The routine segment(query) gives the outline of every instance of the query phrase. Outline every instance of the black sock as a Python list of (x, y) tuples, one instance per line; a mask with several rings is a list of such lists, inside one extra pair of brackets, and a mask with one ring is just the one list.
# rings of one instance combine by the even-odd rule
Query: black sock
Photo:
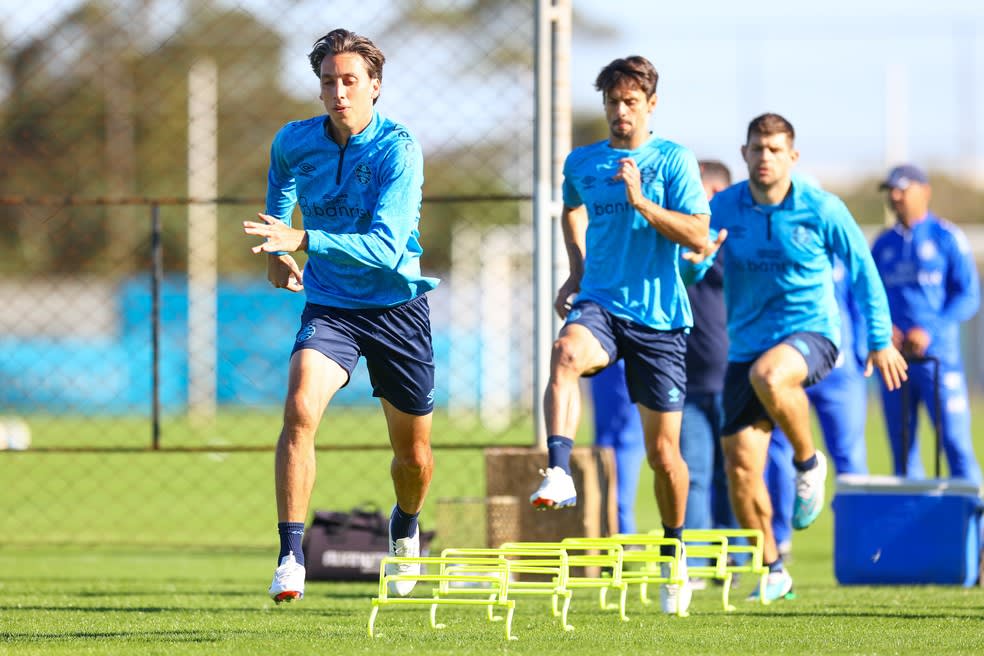
[(806, 460), (801, 462), (797, 462), (794, 457), (793, 464), (796, 469), (801, 472), (809, 471), (818, 465), (818, 459), (816, 453)]
[(557, 435), (552, 435), (547, 438), (548, 458), (548, 468), (559, 467), (568, 474), (571, 473), (569, 461), (571, 453), (574, 443), (573, 439)]
[(783, 571), (783, 561), (780, 555), (774, 562), (770, 563), (762, 563), (768, 568), (770, 573), (774, 573)]
[(278, 525), (278, 531), (280, 539), (280, 552), (277, 561), (278, 567), (282, 558), (292, 552), (297, 563), (303, 566), (305, 562), (302, 546), (302, 542), (305, 526), (303, 522), (280, 522)]
[[(679, 527), (673, 528), (667, 526), (663, 523), (664, 538), (673, 538), (682, 541), (683, 524)], [(665, 556), (673, 556), (676, 552), (673, 544), (664, 544), (660, 546), (660, 555)]]
[(391, 514), (390, 521), (390, 533), (393, 540), (405, 538), (412, 536), (417, 530), (417, 519), (419, 513), (413, 514), (406, 513), (396, 504)]

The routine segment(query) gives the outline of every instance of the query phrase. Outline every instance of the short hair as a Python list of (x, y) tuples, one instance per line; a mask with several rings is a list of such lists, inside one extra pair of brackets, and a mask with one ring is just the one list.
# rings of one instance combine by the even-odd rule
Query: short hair
[(731, 172), (727, 166), (718, 160), (699, 160), (699, 165), (701, 177), (704, 180), (715, 181), (720, 183), (725, 186), (730, 186), (732, 182)]
[(750, 139), (753, 133), (765, 136), (776, 134), (784, 134), (788, 135), (790, 145), (794, 144), (795, 136), (795, 131), (792, 124), (786, 119), (780, 115), (773, 113), (765, 113), (755, 118), (749, 123), (746, 138), (746, 144)]
[(595, 81), (595, 88), (607, 97), (608, 93), (618, 86), (627, 83), (637, 87), (645, 93), (647, 99), (655, 94), (659, 76), (652, 63), (643, 56), (631, 56), (626, 58), (615, 59), (601, 70)]
[(339, 28), (331, 31), (317, 40), (308, 56), (312, 69), (317, 77), (321, 78), (321, 66), (325, 56), (352, 53), (362, 56), (370, 79), (382, 80), (383, 66), (385, 62), (385, 58), (382, 52), (370, 39), (347, 30)]

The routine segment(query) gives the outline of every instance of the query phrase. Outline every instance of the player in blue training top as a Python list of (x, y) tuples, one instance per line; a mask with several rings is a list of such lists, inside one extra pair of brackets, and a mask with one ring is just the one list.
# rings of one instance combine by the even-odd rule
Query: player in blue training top
[(728, 231), (721, 250), (724, 257), (724, 290), (728, 324), (729, 353), (724, 385), (724, 423), (722, 440), (734, 513), (743, 527), (761, 530), (764, 535), (763, 556), (770, 569), (765, 594), (769, 600), (783, 597), (792, 589), (792, 579), (781, 563), (771, 526), (772, 508), (763, 474), (772, 427), (778, 423), (792, 443), (797, 473), (793, 526), (801, 530), (813, 522), (823, 507), (826, 466), (823, 454), (815, 449), (811, 433), (808, 401), (804, 388), (823, 378), (834, 366), (840, 337), (838, 312), (833, 290), (832, 262), (839, 257), (867, 322), (869, 354), (865, 374), (876, 367), (893, 390), (905, 379), (905, 360), (891, 344), (891, 324), (885, 294), (862, 233), (844, 204), (834, 195), (792, 179), (791, 169), (798, 158), (792, 124), (777, 114), (763, 114), (750, 122), (742, 152), (750, 178), (718, 193), (711, 202), (713, 228)]
[[(967, 479), (978, 484), (982, 483), (981, 470), (973, 450), (967, 389), (959, 346), (959, 324), (975, 315), (980, 303), (979, 279), (974, 259), (965, 236), (957, 226), (934, 215), (929, 209), (931, 190), (926, 174), (914, 165), (902, 165), (893, 169), (881, 186), (897, 219), (896, 225), (880, 234), (872, 246), (872, 253), (887, 291), (893, 326), (893, 340), (910, 360), (910, 402), (907, 417), (902, 417), (901, 392), (882, 388), (883, 407), (897, 474), (905, 471), (910, 478), (924, 476), (916, 438), (918, 403), (924, 403), (931, 418), (936, 419), (934, 395), (934, 364), (925, 358), (937, 358), (940, 368), (941, 438), (952, 476)], [(902, 452), (902, 420), (907, 421), (912, 438), (907, 455)]]
[[(275, 287), (305, 292), (307, 300), (291, 356), (283, 426), (276, 448), (276, 490), (281, 546), (277, 567), (269, 592), (277, 602), (303, 597), (305, 573), (301, 541), (315, 475), (314, 438), (319, 421), (333, 395), (348, 382), (360, 356), (365, 356), (374, 396), (380, 397), (394, 454), (391, 470), (397, 500), (390, 519), (390, 554), (411, 556), (420, 554), (417, 520), (434, 470), (430, 439), (434, 386), (433, 353), (426, 293), (439, 283), (420, 274), (419, 223), (424, 168), (420, 146), (405, 127), (380, 115), (373, 107), (380, 93), (384, 55), (368, 38), (337, 28), (316, 42), (308, 59), (321, 84), (320, 97), (328, 114), (285, 125), (273, 139), (265, 214), (244, 223), (246, 233), (267, 239), (252, 251), (267, 254), (268, 278)], [(296, 204), (300, 206), (304, 229), (291, 228), (291, 215)], [(289, 252), (306, 251), (308, 259), (302, 274)], [(409, 594), (413, 581), (393, 584), (394, 593)], [(403, 565), (391, 569), (410, 574), (416, 567)]]
[[(641, 414), (648, 460), (655, 474), (655, 494), (667, 537), (681, 537), (688, 487), (687, 467), (680, 454), (679, 431), (686, 386), (685, 356), (687, 333), (692, 323), (691, 311), (679, 267), (680, 245), (703, 250), (708, 240), (708, 206), (695, 157), (683, 147), (650, 134), (648, 120), (657, 103), (657, 72), (646, 58), (635, 56), (610, 62), (599, 74), (594, 85), (602, 94), (610, 138), (574, 150), (567, 158), (564, 167), (562, 227), (571, 271), (558, 293), (555, 308), (567, 320), (552, 348), (551, 372), (544, 398), (549, 465), (541, 485), (531, 496), (533, 506), (558, 508), (576, 503), (576, 493), (569, 469), (569, 458), (580, 415), (579, 378), (598, 372), (620, 358), (624, 360), (629, 395)], [(688, 585), (661, 587), (662, 608), (667, 613), (687, 609), (691, 595)]]

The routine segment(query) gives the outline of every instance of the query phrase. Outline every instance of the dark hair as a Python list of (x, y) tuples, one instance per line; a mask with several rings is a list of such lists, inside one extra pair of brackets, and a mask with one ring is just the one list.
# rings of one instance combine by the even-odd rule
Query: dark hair
[(643, 91), (647, 99), (655, 94), (658, 81), (658, 73), (650, 61), (642, 56), (631, 56), (626, 58), (614, 60), (602, 69), (595, 81), (595, 87), (605, 97), (617, 86), (627, 83)]
[(791, 123), (783, 117), (774, 113), (765, 113), (755, 118), (749, 123), (746, 138), (746, 144), (750, 139), (753, 133), (765, 136), (776, 134), (787, 134), (790, 145), (792, 145), (795, 139), (795, 131)]
[(340, 28), (331, 31), (317, 40), (308, 56), (312, 69), (317, 77), (321, 78), (321, 65), (326, 56), (347, 53), (353, 53), (361, 56), (365, 64), (370, 79), (382, 80), (383, 66), (385, 62), (385, 58), (381, 50), (368, 38)]
[(731, 172), (727, 166), (718, 160), (701, 160), (698, 162), (702, 179), (710, 180), (719, 182), (725, 186), (730, 186), (732, 182)]

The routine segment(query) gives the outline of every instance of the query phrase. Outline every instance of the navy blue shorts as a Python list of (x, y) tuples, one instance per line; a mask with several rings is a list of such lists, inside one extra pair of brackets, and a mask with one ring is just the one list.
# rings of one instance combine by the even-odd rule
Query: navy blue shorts
[(630, 400), (652, 410), (663, 412), (682, 411), (685, 399), (686, 381), (685, 359), (688, 330), (683, 328), (669, 331), (661, 331), (615, 316), (596, 303), (589, 301), (582, 301), (575, 304), (569, 312), (566, 323), (582, 325), (592, 333), (608, 354), (611, 364), (620, 358), (625, 362), (625, 375)]
[[(757, 360), (738, 362), (728, 362), (723, 387), (723, 401), (724, 423), (722, 430), (722, 436), (731, 435), (763, 419), (775, 424), (773, 420), (768, 414), (755, 392), (749, 380), (749, 371)], [(815, 332), (797, 332), (786, 337), (776, 344), (788, 344), (801, 353), (807, 365), (808, 372), (802, 387), (809, 387), (820, 381), (833, 369), (838, 353), (838, 348), (827, 338)]]
[(357, 309), (338, 308), (307, 303), (301, 317), (301, 327), (297, 334), (291, 355), (301, 349), (314, 349), (340, 365), (351, 376), (360, 356), (365, 357), (374, 397), (383, 398), (400, 411), (415, 415), (426, 415), (432, 412), (434, 400), (434, 359), (427, 297), (422, 295), (401, 305), (389, 308)]

